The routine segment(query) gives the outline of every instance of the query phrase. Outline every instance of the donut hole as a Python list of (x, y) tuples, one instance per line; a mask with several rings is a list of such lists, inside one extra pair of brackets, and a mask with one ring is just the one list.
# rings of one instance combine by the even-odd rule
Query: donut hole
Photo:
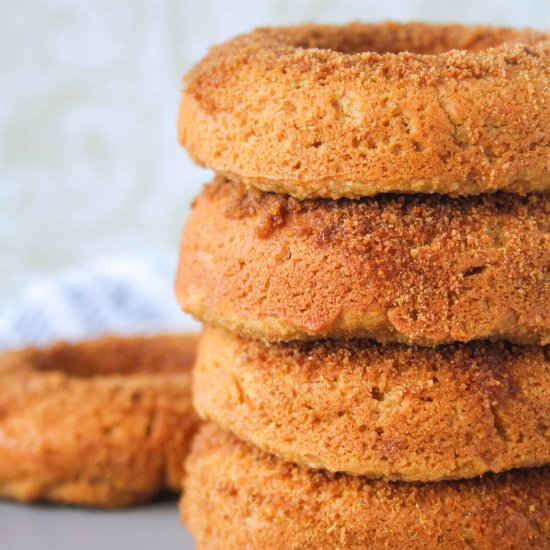
[(283, 42), (298, 48), (329, 50), (345, 54), (372, 53), (385, 54), (389, 53), (394, 54), (405, 52), (427, 55), (437, 55), (453, 50), (462, 50), (476, 52), (499, 46), (507, 42), (520, 42), (531, 44), (541, 39), (543, 35), (530, 31), (521, 31), (504, 28), (480, 27), (465, 27), (458, 25), (429, 25), (417, 23), (403, 24), (390, 23), (382, 24), (366, 24), (354, 23), (349, 25), (339, 26), (330, 26), (314, 25), (297, 28), (284, 29)]
[(61, 372), (68, 375), (78, 377), (143, 374), (151, 375), (173, 373), (190, 370), (194, 360), (196, 339), (192, 336), (173, 336), (127, 338), (109, 337), (72, 344), (63, 342), (55, 344), (44, 350), (33, 350), (28, 362), (36, 370), (42, 372)]

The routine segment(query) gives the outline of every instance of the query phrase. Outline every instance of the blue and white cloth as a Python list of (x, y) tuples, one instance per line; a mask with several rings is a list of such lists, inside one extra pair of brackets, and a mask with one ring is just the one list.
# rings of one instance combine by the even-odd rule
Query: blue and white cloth
[(37, 280), (24, 290), (20, 298), (0, 311), (0, 349), (7, 349), (30, 345), (45, 345), (57, 340), (75, 340), (107, 334), (147, 334), (178, 331), (199, 330), (199, 325), (181, 311), (174, 297), (175, 255), (158, 253), (144, 256), (132, 254), (104, 258), (43, 280)]

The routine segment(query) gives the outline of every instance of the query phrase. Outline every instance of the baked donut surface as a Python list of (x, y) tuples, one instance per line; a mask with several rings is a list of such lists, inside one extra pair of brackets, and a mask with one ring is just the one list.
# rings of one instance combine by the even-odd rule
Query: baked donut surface
[(196, 335), (165, 335), (154, 337), (108, 337), (76, 343), (58, 343), (43, 349), (29, 348), (0, 355), (0, 497), (26, 502), (45, 501), (100, 507), (121, 507), (142, 503), (165, 490), (180, 491), (183, 468), (182, 464), (198, 422), (191, 403), (191, 366), (195, 355)]
[(194, 373), (194, 403), (198, 414), (267, 452), (307, 467), (384, 479), (426, 482), (479, 476), (489, 471), (498, 472), (520, 467), (550, 465), (550, 349), (481, 342), (427, 348), (398, 345), (383, 345), (363, 340), (304, 342), (270, 344), (239, 337), (221, 329), (207, 327), (200, 342)]
[(508, 340), (523, 344), (548, 344), (550, 336), (550, 195), (530, 195), (526, 197), (502, 193), (455, 199), (442, 196), (401, 196), (385, 195), (357, 200), (300, 200), (244, 187), (217, 177), (196, 200), (182, 236), (176, 291), (181, 306), (199, 319), (251, 337), (275, 341), (326, 338), (371, 338), (383, 342), (397, 342), (433, 345), (449, 342), (481, 339)]
[(387, 192), (467, 195), (498, 191), (521, 193), (550, 191), (550, 34), (499, 28), (386, 23), (382, 24), (353, 24), (341, 26), (310, 25), (281, 28), (261, 28), (216, 47), (187, 75), (179, 115), (179, 139), (196, 161), (232, 179), (266, 190), (293, 195), (298, 198), (353, 198)]
[(550, 473), (548, 468), (520, 470), (470, 480), (424, 484), (393, 483), (299, 468), (256, 450), (213, 426), (205, 425), (199, 432), (187, 462), (185, 488), (181, 507), (182, 519), (195, 537), (198, 549), (269, 548), (308, 549), (331, 548), (337, 549), (382, 548), (431, 549), (435, 548), (452, 549), (473, 548), (484, 549), (547, 549), (550, 544)]

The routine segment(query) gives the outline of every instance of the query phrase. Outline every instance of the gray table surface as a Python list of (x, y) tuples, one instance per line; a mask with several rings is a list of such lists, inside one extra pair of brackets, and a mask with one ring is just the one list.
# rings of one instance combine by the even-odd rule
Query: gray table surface
[(190, 550), (194, 548), (192, 539), (179, 520), (176, 501), (164, 501), (133, 509), (118, 511), (105, 511), (46, 506), (29, 506), (0, 502), (0, 550), (177, 550)]

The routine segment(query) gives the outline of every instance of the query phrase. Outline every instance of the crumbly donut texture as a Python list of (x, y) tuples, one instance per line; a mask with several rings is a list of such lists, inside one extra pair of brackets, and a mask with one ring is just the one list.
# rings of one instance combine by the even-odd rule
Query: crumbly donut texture
[(520, 344), (550, 344), (550, 195), (530, 195), (526, 197), (502, 193), (455, 199), (442, 196), (401, 196), (385, 195), (357, 200), (301, 200), (247, 188), (219, 177), (197, 198), (182, 237), (176, 292), (182, 307), (201, 320), (256, 338), (280, 340), (331, 338), (372, 338), (382, 342), (433, 344), (480, 339), (509, 340)]
[(101, 507), (121, 507), (142, 503), (164, 490), (180, 491), (183, 472), (182, 464), (198, 422), (191, 403), (191, 365), (195, 354), (196, 336), (167, 336), (120, 338), (110, 337), (75, 344), (59, 343), (45, 349), (28, 349), (8, 353), (0, 357), (0, 497), (26, 502), (47, 501)]
[(200, 342), (194, 373), (194, 405), (201, 418), (212, 421), (265, 451), (306, 467), (386, 479), (423, 482), (474, 477), (490, 471), (499, 472), (514, 468), (550, 465), (550, 348), (513, 346), (508, 344), (482, 342), (426, 348), (378, 344), (367, 341), (328, 341), (269, 344), (239, 337), (221, 329), (207, 327)]
[(370, 24), (355, 23), (342, 26), (309, 25), (297, 27), (259, 29), (216, 47), (186, 77), (179, 118), (179, 139), (195, 160), (233, 179), (270, 191), (285, 193), (301, 198), (353, 198), (386, 192), (405, 193), (479, 194), (498, 190), (521, 193), (550, 191), (550, 34), (499, 28), (386, 23)]
[(546, 549), (550, 547), (550, 472), (548, 468), (520, 470), (470, 480), (422, 484), (395, 483), (299, 468), (256, 450), (210, 425), (200, 429), (188, 460), (184, 495), (181, 507), (182, 519), (195, 537), (198, 549), (286, 548), (290, 550), (345, 549), (390, 549), (403, 548), (419, 550), (476, 548), (481, 550), (506, 549)]

